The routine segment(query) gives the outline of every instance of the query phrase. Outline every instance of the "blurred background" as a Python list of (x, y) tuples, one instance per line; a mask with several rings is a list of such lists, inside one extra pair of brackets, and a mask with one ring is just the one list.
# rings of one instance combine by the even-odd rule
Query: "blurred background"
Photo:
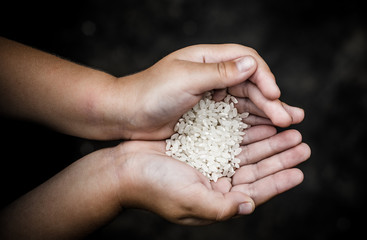
[[(2, 3), (0, 20), (0, 35), (94, 68), (100, 69), (116, 76), (122, 76), (143, 70), (173, 51), (189, 45), (201, 43), (238, 43), (255, 48), (271, 68), (282, 91), (282, 100), (292, 105), (303, 107), (307, 113), (304, 122), (294, 127), (302, 132), (305, 142), (311, 146), (313, 156), (299, 167), (305, 172), (305, 180), (301, 185), (273, 199), (260, 207), (251, 215), (204, 227), (189, 227), (172, 224), (151, 213), (138, 210), (126, 210), (113, 222), (91, 235), (88, 239), (230, 239), (331, 239), (335, 237), (350, 239), (364, 233), (366, 208), (366, 171), (367, 101), (367, 31), (365, 7), (354, 0), (329, 2), (309, 0), (293, 1), (284, 0), (272, 1), (219, 0), (203, 1), (196, 0), (132, 1), (51, 1), (40, 4), (33, 1)], [(1, 117), (1, 152), (0, 183), (2, 207), (46, 180), (77, 159), (99, 148), (115, 145), (119, 142), (102, 142), (85, 140), (61, 134), (36, 124)]]

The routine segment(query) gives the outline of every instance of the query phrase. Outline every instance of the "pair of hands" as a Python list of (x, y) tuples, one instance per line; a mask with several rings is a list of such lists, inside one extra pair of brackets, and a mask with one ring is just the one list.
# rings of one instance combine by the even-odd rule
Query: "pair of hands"
[[(46, 124), (62, 132), (80, 137), (103, 140), (120, 139), (130, 139), (115, 147), (97, 151), (80, 159), (41, 185), (13, 203), (0, 214), (1, 235), (19, 239), (31, 236), (35, 238), (69, 239), (84, 235), (110, 221), (122, 208), (135, 207), (150, 210), (173, 222), (192, 225), (199, 225), (225, 220), (237, 215), (249, 214), (258, 205), (302, 182), (303, 176), (301, 171), (293, 167), (310, 157), (310, 148), (302, 142), (302, 135), (294, 130), (288, 130), (277, 134), (274, 125), (284, 127), (301, 122), (305, 116), (303, 110), (286, 104), (279, 100), (280, 92), (274, 77), (266, 63), (253, 49), (234, 44), (216, 45), (198, 45), (185, 48), (172, 53), (144, 71), (119, 79), (102, 72), (81, 66), (0, 37), (0, 112), (11, 116), (25, 118)], [(171, 135), (178, 119), (198, 102), (205, 92), (214, 89), (214, 100), (222, 100), (228, 92), (238, 98), (237, 108), (239, 112), (249, 112), (250, 116), (244, 120), (253, 127), (246, 130), (242, 146), (243, 150), (239, 156), (241, 160), (240, 167), (232, 178), (221, 178), (216, 183), (210, 182), (199, 172), (186, 164), (165, 155), (165, 139)]]
[[(125, 154), (123, 167), (129, 166), (130, 174), (125, 174), (125, 170), (118, 171), (123, 185), (135, 186), (123, 191), (124, 196), (120, 197), (123, 206), (139, 207), (153, 211), (174, 222), (195, 225), (224, 220), (236, 215), (250, 214), (256, 206), (278, 194), (292, 188), (302, 182), (304, 176), (300, 170), (291, 168), (308, 158), (310, 154), (310, 148), (302, 142), (301, 134), (293, 129), (277, 134), (273, 125), (284, 127), (301, 122), (304, 116), (304, 110), (289, 106), (279, 100), (280, 93), (272, 73), (262, 58), (252, 49), (238, 45), (199, 45), (182, 49), (169, 55), (147, 70), (118, 80), (118, 84), (125, 88), (125, 101), (131, 109), (124, 109), (128, 116), (134, 116), (122, 125), (129, 128), (125, 130), (129, 139), (161, 140), (169, 137), (173, 132), (173, 128), (180, 116), (196, 104), (207, 90), (217, 89), (213, 97), (217, 100), (222, 100), (227, 91), (238, 98), (239, 102), (236, 106), (240, 112), (250, 112), (250, 116), (244, 121), (253, 126), (246, 133), (242, 146), (243, 150), (239, 157), (241, 161), (241, 167), (232, 178), (223, 178), (216, 182), (210, 182), (196, 170), (183, 163), (165, 155), (165, 141), (129, 141), (119, 146)], [(118, 112), (111, 108), (108, 112)], [(111, 105), (119, 107), (119, 103)], [(117, 134), (117, 130), (110, 134)], [(123, 200), (128, 195), (127, 201)]]

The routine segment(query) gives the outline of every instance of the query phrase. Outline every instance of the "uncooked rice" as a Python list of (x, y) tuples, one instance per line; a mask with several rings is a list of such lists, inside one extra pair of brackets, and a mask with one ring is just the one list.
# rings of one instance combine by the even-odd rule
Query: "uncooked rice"
[(241, 150), (240, 143), (243, 141), (244, 129), (250, 127), (241, 120), (247, 117), (248, 113), (239, 114), (234, 104), (238, 103), (237, 99), (233, 96), (227, 94), (223, 101), (217, 102), (212, 99), (212, 92), (207, 92), (201, 100), (190, 110), (179, 119), (174, 129), (175, 133), (170, 138), (166, 140), (166, 153), (167, 155), (186, 163), (197, 169), (210, 180), (216, 181), (221, 177), (231, 177), (235, 174), (235, 169), (239, 168), (240, 159), (236, 157), (240, 154)]

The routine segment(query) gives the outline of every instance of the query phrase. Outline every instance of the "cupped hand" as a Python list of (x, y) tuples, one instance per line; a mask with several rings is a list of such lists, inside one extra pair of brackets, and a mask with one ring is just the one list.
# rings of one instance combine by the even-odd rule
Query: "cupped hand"
[(122, 207), (142, 208), (156, 213), (170, 221), (181, 224), (196, 225), (208, 224), (217, 221), (222, 221), (237, 215), (250, 214), (256, 206), (302, 182), (303, 175), (300, 170), (291, 168), (310, 157), (310, 148), (301, 141), (301, 136), (296, 130), (290, 130), (277, 134), (274, 127), (261, 125), (248, 129), (243, 142), (243, 150), (239, 157), (241, 161), (241, 166), (236, 172), (232, 179), (222, 178), (215, 183), (211, 182), (198, 171), (186, 164), (165, 155), (165, 141), (132, 141), (126, 142), (116, 148), (118, 153), (123, 161), (118, 161), (116, 170), (120, 183), (119, 199)]
[[(266, 63), (255, 50), (244, 46), (233, 44), (224, 44), (222, 45), (196, 45), (181, 49), (167, 56), (151, 67), (142, 72), (118, 79), (107, 91), (105, 95), (110, 103), (104, 105), (105, 112), (103, 122), (104, 126), (108, 129), (108, 138), (121, 138), (121, 132), (125, 133), (123, 138), (146, 140), (161, 140), (169, 137), (173, 132), (173, 128), (179, 118), (199, 101), (204, 93), (211, 90), (216, 90), (223, 93), (227, 91), (231, 94), (242, 99), (239, 104), (246, 105), (249, 100), (253, 106), (251, 110), (269, 118), (271, 124), (283, 127), (299, 122), (298, 119), (303, 118), (303, 111), (298, 108), (286, 106), (279, 100), (280, 92), (274, 77)], [(294, 119), (294, 115), (301, 116)]]

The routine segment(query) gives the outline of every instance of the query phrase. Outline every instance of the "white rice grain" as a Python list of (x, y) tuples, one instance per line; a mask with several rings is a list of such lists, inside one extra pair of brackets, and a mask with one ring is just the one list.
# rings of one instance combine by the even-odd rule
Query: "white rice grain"
[(232, 177), (235, 172), (235, 169), (239, 168), (240, 159), (235, 157), (241, 152), (240, 143), (242, 142), (244, 133), (243, 130), (250, 127), (241, 120), (247, 117), (249, 113), (243, 113), (239, 114), (234, 106), (238, 101), (235, 97), (228, 94), (223, 101), (215, 102), (212, 98), (211, 92), (207, 92), (201, 100), (190, 110), (181, 117), (174, 128), (175, 133), (170, 138), (166, 140), (166, 154), (186, 163), (200, 171), (205, 176), (211, 180), (216, 182), (221, 177)]

